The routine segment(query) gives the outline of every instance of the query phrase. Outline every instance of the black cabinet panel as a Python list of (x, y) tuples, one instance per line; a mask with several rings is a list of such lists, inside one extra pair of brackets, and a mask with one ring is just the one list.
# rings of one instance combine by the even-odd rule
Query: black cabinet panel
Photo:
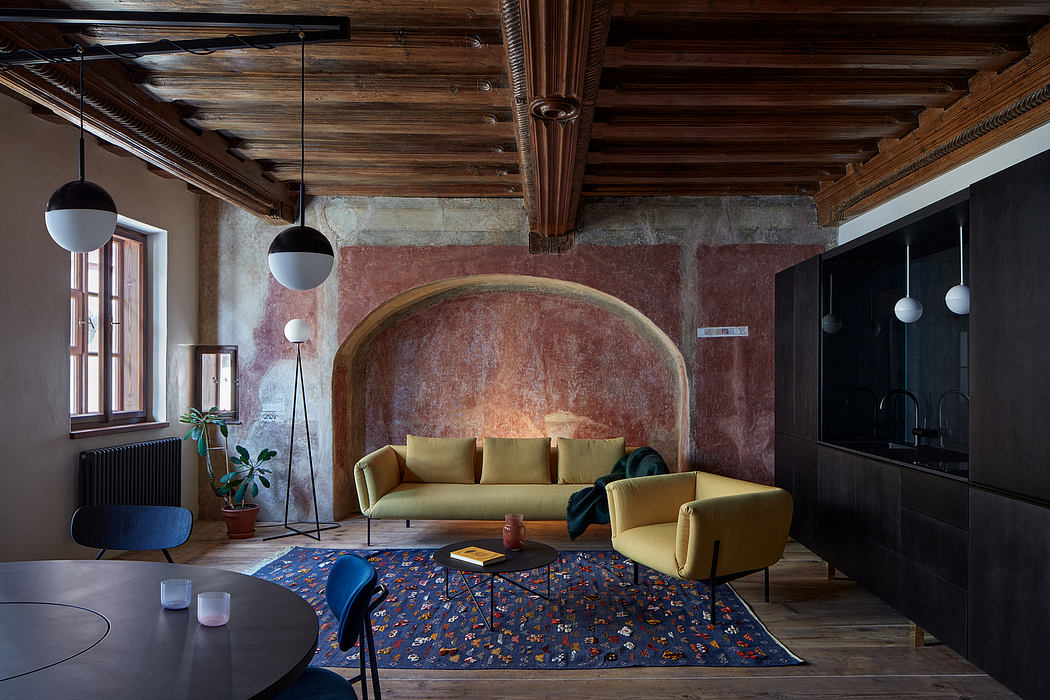
[(825, 550), (821, 555), (834, 566), (852, 576), (856, 569), (853, 564), (859, 559), (858, 546), (856, 539), (856, 514), (854, 498), (856, 487), (856, 465), (857, 459), (854, 455), (822, 446), (818, 450), (817, 498), (818, 504), (818, 523), (821, 543)]
[(775, 432), (787, 435), (795, 435), (795, 423), (794, 394), (795, 390), (794, 369), (794, 268), (789, 268), (776, 274), (775, 285)]
[(904, 508), (901, 513), (901, 553), (907, 560), (944, 578), (962, 588), (966, 588), (968, 584), (968, 545), (967, 532), (917, 512)]
[(895, 608), (899, 607), (901, 588), (901, 558), (897, 553), (869, 540), (858, 538), (856, 555), (851, 565), (853, 569), (842, 569), (856, 581)]
[(1050, 152), (1043, 153), (975, 184), (971, 187), (971, 283), (974, 300), (970, 320), (971, 435), (970, 480), (1050, 503), (1050, 440), (1050, 373), (1047, 369), (1046, 350), (1050, 345), (1050, 286), (1046, 263), (1050, 260), (1050, 237), (1046, 230), (1050, 212)]
[(901, 469), (896, 466), (869, 459), (857, 458), (855, 503), (857, 536), (876, 543), (894, 552), (898, 552), (901, 533), (900, 514), (901, 492)]
[(905, 507), (965, 530), (968, 526), (968, 488), (967, 484), (940, 477), (921, 473), (911, 470), (904, 470), (902, 477), (902, 503)]
[(900, 592), (900, 610), (907, 617), (959, 653), (965, 655), (967, 651), (967, 590), (909, 561), (902, 561), (902, 584)]
[(969, 658), (981, 668), (1024, 697), (1050, 698), (1050, 674), (1047, 670), (1047, 660), (1050, 656), (1050, 636), (1046, 629), (1050, 614), (1050, 509), (973, 488), (970, 492)]
[(813, 257), (795, 266), (793, 273), (794, 331), (794, 376), (795, 436), (817, 441), (819, 437), (819, 398), (820, 306), (819, 257)]
[(776, 433), (774, 445), (774, 484), (778, 487), (786, 490), (794, 496), (795, 489), (794, 482), (794, 438), (780, 433)]
[(793, 519), (795, 536), (798, 541), (818, 555), (824, 557), (826, 550), (821, 537), (821, 530), (818, 523), (818, 447), (816, 443), (799, 439), (794, 439), (794, 489), (792, 493), (794, 501)]

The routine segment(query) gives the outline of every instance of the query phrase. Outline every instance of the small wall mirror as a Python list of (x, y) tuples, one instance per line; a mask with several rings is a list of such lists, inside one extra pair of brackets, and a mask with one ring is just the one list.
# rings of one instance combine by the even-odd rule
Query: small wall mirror
[(238, 390), (239, 382), (237, 370), (237, 346), (215, 345), (195, 346), (195, 385), (194, 406), (203, 412), (214, 406), (218, 407), (228, 424), (239, 422), (238, 411)]

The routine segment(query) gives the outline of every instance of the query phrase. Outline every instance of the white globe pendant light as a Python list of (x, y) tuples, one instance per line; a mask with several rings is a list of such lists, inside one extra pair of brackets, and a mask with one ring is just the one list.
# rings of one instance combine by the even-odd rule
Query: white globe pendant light
[(83, 49), (78, 45), (77, 49), (80, 53), (79, 108), (80, 120), (79, 159), (78, 163), (79, 179), (67, 183), (54, 192), (47, 203), (45, 213), (45, 225), (50, 235), (57, 244), (71, 252), (89, 252), (104, 246), (114, 232), (117, 220), (117, 211), (112, 197), (99, 185), (85, 180), (84, 165), (83, 67), (84, 61)]
[(963, 225), (959, 226), (959, 254), (960, 280), (959, 284), (954, 286), (949, 289), (945, 296), (945, 302), (948, 308), (954, 313), (958, 315), (967, 315), (970, 311), (970, 292), (969, 287), (965, 284), (964, 279), (963, 242)]
[(311, 334), (311, 329), (308, 323), (302, 319), (292, 319), (285, 325), (284, 332), (287, 340), (293, 343), (302, 343), (307, 341)]
[(842, 321), (833, 312), (833, 276), (829, 276), (829, 313), (823, 316), (821, 323), (821, 327), (824, 333), (831, 335), (838, 333), (842, 327)]
[(302, 57), (301, 72), (301, 173), (299, 191), (299, 223), (282, 231), (273, 240), (268, 251), (268, 263), (271, 273), (283, 286), (295, 290), (308, 290), (317, 287), (327, 279), (334, 265), (334, 252), (331, 244), (321, 232), (304, 224), (303, 194), (305, 187), (304, 173), (305, 169), (305, 34), (300, 31)]
[(910, 296), (910, 245), (906, 247), (906, 295), (897, 302), (894, 308), (894, 312), (897, 318), (904, 323), (909, 324), (918, 320), (922, 315), (924, 308), (922, 303), (918, 300)]

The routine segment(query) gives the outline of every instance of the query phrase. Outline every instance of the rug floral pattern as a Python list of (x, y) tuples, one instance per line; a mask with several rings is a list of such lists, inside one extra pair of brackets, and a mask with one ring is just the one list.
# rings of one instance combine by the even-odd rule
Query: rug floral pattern
[[(777, 666), (803, 663), (774, 638), (728, 585), (718, 586), (716, 605), (718, 624), (711, 626), (707, 586), (676, 580), (639, 566), (639, 585), (632, 584), (632, 565), (615, 552), (562, 552), (551, 568), (551, 602), (496, 579), (495, 631), (491, 633), (467, 595), (446, 601), (444, 569), (432, 563), (432, 550), (348, 550), (368, 559), (379, 573), (379, 580), (390, 589), (390, 596), (372, 616), (380, 668), (417, 669), (572, 669), (641, 666)], [(324, 586), (330, 564), (347, 550), (294, 547), (259, 568), (254, 575), (284, 585), (304, 597), (318, 612), (320, 623), (319, 650), (311, 665), (334, 667), (357, 667), (357, 647), (347, 653), (339, 651), (335, 638), (338, 626), (324, 600)], [(536, 590), (546, 591), (546, 569), (509, 576)], [(475, 587), (487, 615), (488, 583)], [(450, 581), (453, 593), (462, 587), (457, 572)]]

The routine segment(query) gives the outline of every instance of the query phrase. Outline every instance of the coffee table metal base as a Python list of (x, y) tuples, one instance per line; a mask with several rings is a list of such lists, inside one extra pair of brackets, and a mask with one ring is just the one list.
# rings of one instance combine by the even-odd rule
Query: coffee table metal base
[[(450, 594), (449, 585), (450, 569), (445, 566), (445, 599), (450, 600), (457, 598), (465, 593), (469, 593), (475, 607), (485, 621), (489, 631), (495, 631), (494, 622), (494, 579), (498, 578), (546, 600), (550, 600), (551, 584), (550, 564), (546, 564), (547, 591), (546, 595), (537, 590), (530, 588), (499, 573), (471, 572), (457, 571), (464, 587), (454, 594)], [(489, 593), (490, 611), (488, 616), (486, 616), (475, 594), (475, 588), (481, 588), (484, 584), (472, 586), (468, 578), (468, 573), (489, 577)]]

